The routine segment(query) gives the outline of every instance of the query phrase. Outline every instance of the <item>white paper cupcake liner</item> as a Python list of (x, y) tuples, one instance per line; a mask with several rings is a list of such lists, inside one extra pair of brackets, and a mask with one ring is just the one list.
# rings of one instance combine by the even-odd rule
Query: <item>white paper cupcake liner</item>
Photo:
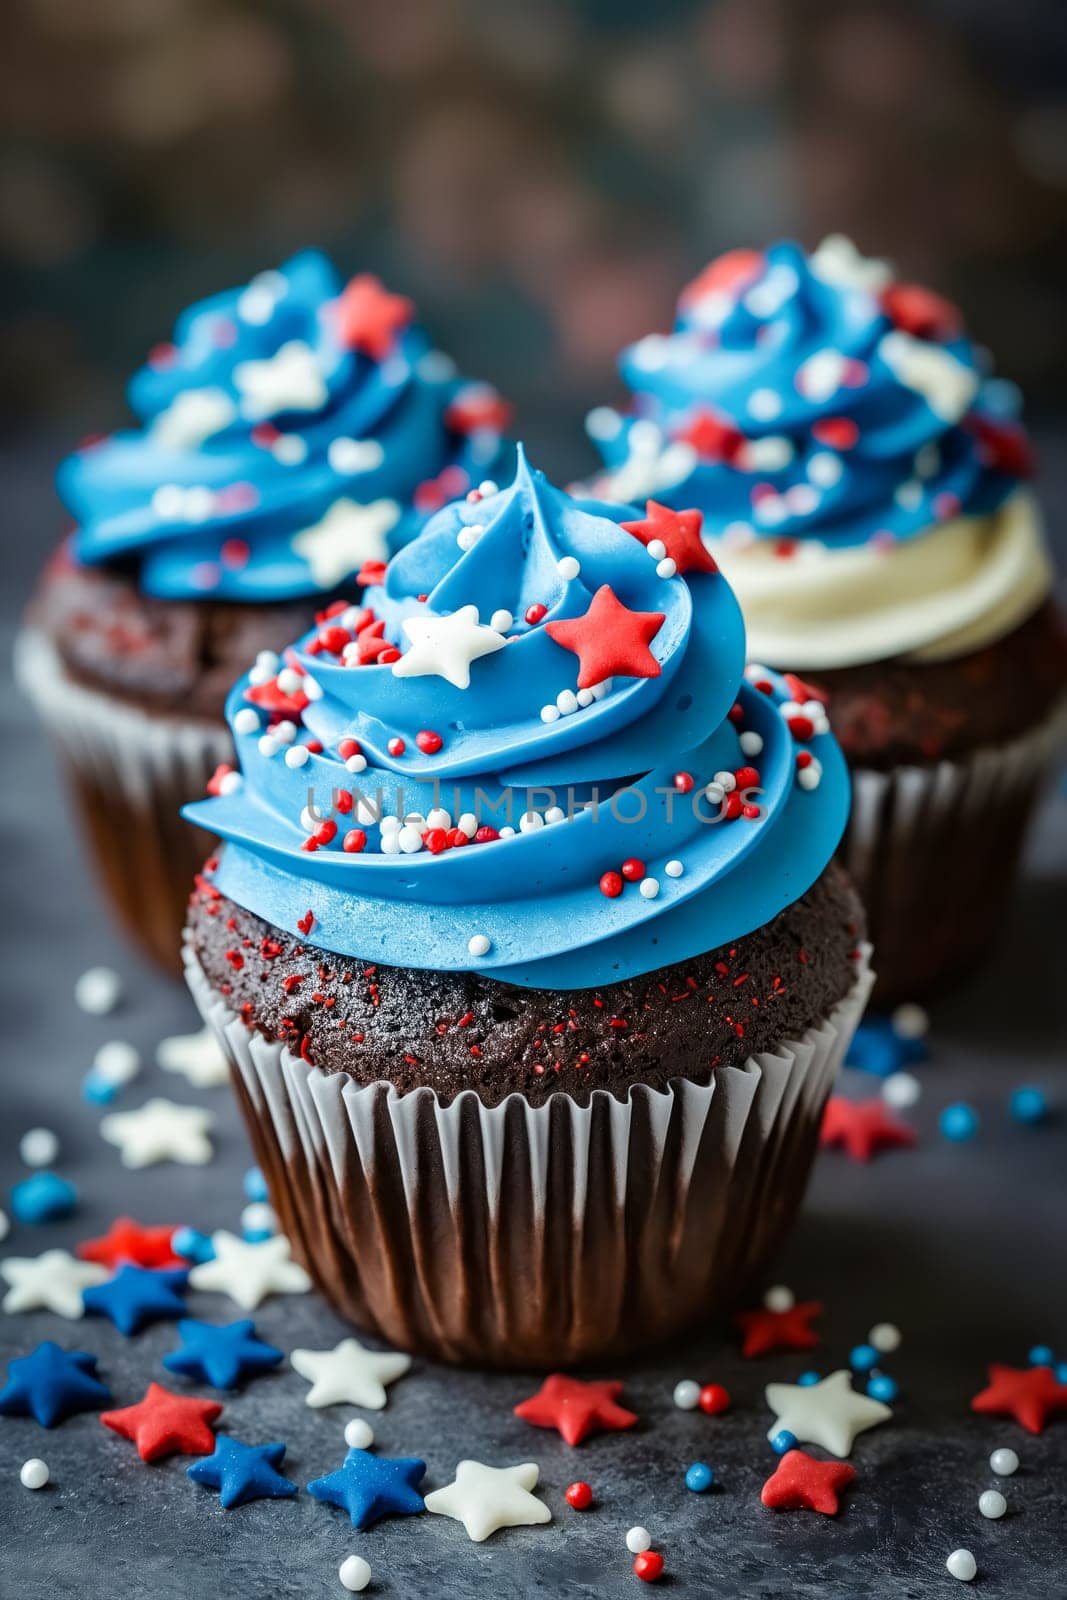
[(210, 836), (180, 819), (180, 806), (201, 796), (218, 763), (233, 759), (232, 742), (226, 725), (147, 712), (106, 694), (86, 688), (69, 677), (54, 646), (42, 632), (26, 628), (15, 641), (14, 668), (18, 686), (32, 702), (57, 749), (87, 827), (97, 865), (116, 910), (133, 936), (156, 960), (177, 973), (181, 968), (181, 933), (185, 907), (194, 876), (212, 847)]
[(876, 1002), (919, 998), (976, 963), (997, 938), (1015, 885), (1019, 858), (1032, 811), (1067, 735), (1066, 703), (1038, 727), (1011, 743), (979, 750), (966, 760), (895, 768), (888, 772), (853, 768), (852, 814), (839, 854), (864, 903), (877, 966)]
[(535, 1108), (517, 1093), (491, 1108), (467, 1090), (445, 1106), (429, 1087), (401, 1094), (390, 1084), (360, 1085), (342, 1073), (328, 1074), (247, 1028), (218, 996), (187, 945), (186, 974), (195, 1001), (226, 1051), (260, 1165), (293, 1248), (337, 1309), (395, 1344), (454, 1361), (549, 1367), (653, 1343), (733, 1299), (775, 1248), (799, 1205), (815, 1150), (822, 1110), (872, 986), (868, 946), (861, 953), (852, 990), (821, 1024), (736, 1068), (718, 1068), (707, 1086), (677, 1079), (665, 1091), (634, 1085), (623, 1100), (598, 1089), (584, 1107), (562, 1092)]

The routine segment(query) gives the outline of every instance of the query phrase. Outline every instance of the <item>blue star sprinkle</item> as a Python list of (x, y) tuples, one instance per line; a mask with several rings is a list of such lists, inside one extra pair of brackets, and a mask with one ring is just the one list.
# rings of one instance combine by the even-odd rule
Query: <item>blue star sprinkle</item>
[(286, 1448), (285, 1443), (273, 1443), (252, 1447), (221, 1433), (217, 1435), (214, 1453), (195, 1462), (186, 1469), (190, 1479), (199, 1484), (218, 1489), (222, 1506), (228, 1510), (250, 1501), (265, 1498), (289, 1498), (298, 1494), (298, 1487), (276, 1470), (282, 1463)]
[(373, 1455), (366, 1450), (353, 1448), (348, 1451), (341, 1468), (328, 1475), (308, 1483), (307, 1488), (313, 1498), (348, 1511), (354, 1529), (364, 1529), (385, 1516), (413, 1514), (424, 1510), (424, 1501), (417, 1488), (426, 1472), (425, 1461), (412, 1458), (389, 1458)]
[(43, 1427), (51, 1428), (68, 1416), (80, 1411), (98, 1409), (112, 1398), (109, 1390), (95, 1375), (97, 1357), (89, 1352), (64, 1350), (52, 1341), (43, 1341), (29, 1356), (13, 1359), (9, 1365), (8, 1383), (0, 1393), (0, 1414), (11, 1416), (32, 1415)]
[(177, 1326), (183, 1343), (179, 1348), (163, 1357), (163, 1365), (173, 1372), (224, 1389), (234, 1388), (246, 1378), (272, 1369), (283, 1360), (283, 1352), (259, 1339), (251, 1319), (236, 1321), (226, 1325), (215, 1325), (192, 1319), (183, 1319)]
[(186, 1269), (151, 1269), (125, 1262), (108, 1282), (83, 1290), (83, 1300), (87, 1313), (107, 1316), (124, 1335), (131, 1336), (154, 1321), (181, 1316), (185, 1308), (182, 1295), (188, 1276)]
[(18, 1220), (24, 1223), (37, 1225), (62, 1219), (73, 1214), (78, 1206), (78, 1193), (73, 1184), (50, 1171), (36, 1173), (12, 1187), (10, 1197), (11, 1209)]

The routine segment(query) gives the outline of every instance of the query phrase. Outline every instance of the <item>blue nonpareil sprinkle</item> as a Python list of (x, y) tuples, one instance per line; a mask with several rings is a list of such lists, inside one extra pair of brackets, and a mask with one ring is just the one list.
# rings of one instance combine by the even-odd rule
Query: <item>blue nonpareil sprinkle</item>
[(856, 1372), (868, 1372), (878, 1365), (879, 1353), (875, 1347), (866, 1343), (855, 1346), (850, 1354), (850, 1365)]
[(1048, 1104), (1043, 1091), (1035, 1086), (1024, 1086), (1015, 1090), (1010, 1097), (1009, 1105), (1010, 1115), (1015, 1121), (1028, 1125), (1033, 1125), (1044, 1121), (1048, 1115)]
[(214, 1259), (215, 1251), (210, 1237), (190, 1227), (179, 1227), (173, 1234), (171, 1243), (173, 1251), (178, 1255), (199, 1264)]
[(10, 1195), (12, 1212), (19, 1221), (29, 1224), (44, 1224), (73, 1215), (79, 1203), (78, 1191), (73, 1184), (50, 1171), (41, 1171), (14, 1185)]
[(820, 1376), (816, 1371), (807, 1371), (799, 1376), (797, 1380), (797, 1385), (806, 1387), (814, 1385), (821, 1381)]
[(866, 1391), (869, 1397), (883, 1403), (890, 1403), (898, 1397), (898, 1386), (896, 1380), (886, 1373), (876, 1372), (869, 1377)]
[(784, 1455), (797, 1446), (797, 1436), (789, 1429), (782, 1429), (773, 1436), (770, 1441), (772, 1450), (779, 1455)]
[(715, 1480), (713, 1469), (704, 1462), (695, 1462), (688, 1467), (685, 1474), (686, 1487), (693, 1492), (705, 1492), (713, 1486)]
[(1051, 1347), (1047, 1345), (1036, 1345), (1030, 1349), (1028, 1356), (1029, 1363), (1033, 1366), (1053, 1366), (1055, 1362), (1055, 1355)]
[(946, 1106), (940, 1115), (939, 1126), (943, 1136), (953, 1142), (966, 1142), (973, 1138), (978, 1131), (979, 1119), (976, 1110), (968, 1104), (960, 1102)]
[(264, 1176), (259, 1166), (253, 1166), (244, 1173), (243, 1184), (243, 1189), (246, 1199), (251, 1202), (259, 1202), (268, 1200), (268, 1191)]

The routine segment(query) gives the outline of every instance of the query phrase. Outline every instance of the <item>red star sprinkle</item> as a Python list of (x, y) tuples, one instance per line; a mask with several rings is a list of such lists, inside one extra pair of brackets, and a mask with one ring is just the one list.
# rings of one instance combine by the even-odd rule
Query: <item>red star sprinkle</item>
[(701, 273), (684, 288), (679, 299), (680, 306), (685, 309), (711, 293), (733, 294), (754, 281), (764, 267), (764, 258), (761, 252), (751, 249), (739, 248), (727, 252), (714, 259)]
[(963, 324), (960, 312), (951, 302), (922, 286), (895, 282), (881, 292), (881, 305), (896, 327), (919, 338), (935, 340), (956, 338), (961, 332)]
[(707, 409), (699, 409), (693, 415), (684, 429), (675, 436), (679, 441), (690, 444), (704, 460), (719, 461), (731, 464), (735, 462), (745, 443), (745, 437), (736, 426)]
[(994, 420), (974, 413), (964, 424), (976, 437), (981, 458), (989, 468), (1013, 477), (1028, 478), (1034, 474), (1036, 464), (1033, 449), (1025, 432), (1018, 424)]
[(502, 433), (512, 418), (512, 408), (490, 384), (474, 384), (460, 391), (445, 411), (444, 420), (446, 428), (466, 436), (481, 429)]
[(153, 1269), (183, 1267), (189, 1263), (173, 1251), (172, 1242), (175, 1226), (142, 1226), (133, 1219), (123, 1216), (114, 1221), (106, 1234), (100, 1237), (83, 1241), (76, 1246), (76, 1253), (80, 1258), (114, 1270), (125, 1262)]
[(798, 1302), (786, 1311), (775, 1311), (763, 1308), (738, 1314), (735, 1320), (743, 1335), (742, 1356), (751, 1359), (781, 1349), (809, 1349), (820, 1343), (820, 1335), (810, 1324), (823, 1313), (823, 1305), (817, 1302)]
[(647, 547), (653, 540), (660, 540), (665, 547), (667, 556), (674, 561), (679, 574), (692, 570), (714, 573), (719, 569), (701, 539), (702, 515), (698, 510), (675, 511), (650, 499), (646, 505), (646, 516), (643, 521), (623, 522), (620, 526)]
[(793, 1448), (782, 1457), (774, 1473), (764, 1484), (760, 1495), (763, 1505), (776, 1510), (808, 1509), (827, 1515), (836, 1515), (839, 1509), (839, 1495), (855, 1480), (856, 1472), (848, 1463), (820, 1461), (803, 1451)]
[(882, 1100), (877, 1098), (854, 1102), (841, 1096), (832, 1096), (827, 1103), (820, 1134), (820, 1143), (825, 1146), (841, 1146), (852, 1160), (866, 1162), (881, 1150), (914, 1146), (918, 1140), (914, 1130), (888, 1113)]
[(538, 1393), (514, 1407), (514, 1414), (535, 1426), (556, 1428), (569, 1445), (575, 1446), (592, 1433), (626, 1429), (637, 1423), (637, 1415), (615, 1403), (624, 1386), (620, 1381), (602, 1381), (584, 1382), (558, 1373), (546, 1377)]
[(344, 347), (361, 351), (377, 361), (383, 360), (393, 348), (397, 334), (410, 324), (415, 314), (414, 303), (406, 297), (390, 293), (373, 274), (361, 274), (352, 278), (334, 304), (338, 335)]
[(661, 667), (647, 646), (665, 621), (665, 613), (644, 613), (632, 611), (620, 602), (611, 587), (605, 584), (595, 594), (589, 609), (583, 617), (546, 623), (546, 631), (555, 642), (578, 655), (580, 663), (579, 689), (592, 687), (614, 676), (650, 678), (660, 675)]
[(994, 1364), (988, 1367), (988, 1387), (975, 1396), (971, 1403), (972, 1410), (982, 1414), (1012, 1417), (1023, 1427), (1035, 1435), (1042, 1432), (1050, 1414), (1067, 1409), (1067, 1386), (1056, 1381), (1052, 1368), (1046, 1365), (1020, 1369)]
[(215, 1450), (215, 1436), (209, 1424), (221, 1414), (223, 1407), (220, 1402), (188, 1396), (179, 1396), (153, 1381), (141, 1402), (124, 1408), (102, 1413), (100, 1419), (102, 1424), (135, 1443), (139, 1454), (146, 1463), (172, 1454), (209, 1455)]

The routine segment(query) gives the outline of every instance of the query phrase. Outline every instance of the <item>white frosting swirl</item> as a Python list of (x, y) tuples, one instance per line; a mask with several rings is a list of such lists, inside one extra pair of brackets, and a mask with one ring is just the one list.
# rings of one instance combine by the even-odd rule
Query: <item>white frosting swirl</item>
[(786, 556), (765, 540), (738, 546), (727, 538), (708, 542), (743, 608), (750, 658), (799, 671), (834, 668), (899, 657), (930, 661), (957, 657), (990, 644), (1024, 622), (1049, 594), (1053, 578), (1036, 505), (1030, 492), (1019, 489), (992, 515), (956, 518), (916, 539), (885, 545), (875, 542), (838, 550), (800, 540)]

